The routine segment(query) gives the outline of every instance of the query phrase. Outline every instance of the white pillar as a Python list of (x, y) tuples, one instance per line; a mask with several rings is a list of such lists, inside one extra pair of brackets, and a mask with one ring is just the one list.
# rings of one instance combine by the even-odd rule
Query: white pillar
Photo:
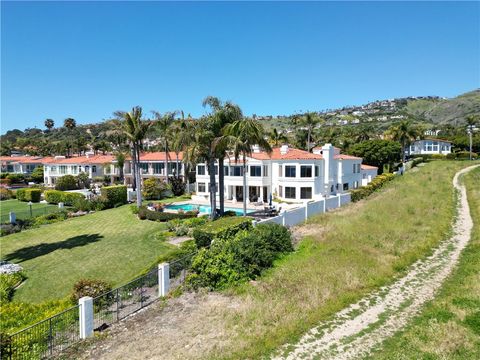
[(324, 198), (323, 201), (323, 213), (326, 213), (326, 198)]
[(305, 222), (307, 221), (308, 217), (308, 202), (306, 202), (305, 205)]
[(286, 221), (285, 216), (286, 212), (285, 211), (280, 214), (280, 215), (282, 218), (282, 225), (285, 226), (286, 226)]
[(342, 194), (339, 193), (338, 196), (338, 207), (341, 207), (341, 198)]
[(93, 297), (82, 297), (79, 301), (79, 312), (80, 338), (85, 339), (93, 335), (94, 330)]
[(167, 263), (163, 263), (158, 265), (158, 271), (159, 293), (159, 297), (163, 297), (166, 296), (169, 290), (169, 264)]

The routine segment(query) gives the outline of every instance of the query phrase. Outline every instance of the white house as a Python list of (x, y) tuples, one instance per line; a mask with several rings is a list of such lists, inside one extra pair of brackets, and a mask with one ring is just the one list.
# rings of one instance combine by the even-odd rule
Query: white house
[[(359, 187), (362, 183), (361, 158), (348, 155), (340, 154), (339, 148), (334, 148), (330, 143), (320, 148), (314, 148), (312, 153), (302, 150), (291, 148), (286, 144), (279, 148), (274, 148), (271, 154), (262, 151), (257, 147), (253, 148), (252, 154), (246, 158), (248, 201), (258, 201), (269, 202), (270, 195), (280, 200), (292, 202), (302, 202), (310, 200), (317, 200), (323, 197)], [(232, 157), (226, 157), (224, 164), (224, 190), (225, 199), (239, 202), (243, 200), (243, 165), (241, 161), (236, 162)], [(209, 195), (210, 180), (207, 164), (198, 164), (196, 175), (197, 182), (196, 186), (197, 198), (208, 201)], [(218, 163), (215, 165), (216, 185), (218, 189)]]
[(35, 168), (42, 165), (44, 158), (36, 156), (0, 156), (1, 166), (1, 173), (7, 173), (28, 174), (32, 173)]
[(430, 138), (425, 138), (427, 139), (418, 140), (414, 142), (410, 145), (406, 151), (407, 155), (412, 155), (433, 154), (447, 154), (451, 153), (452, 144), (450, 141), (446, 140)]
[(371, 182), (378, 174), (378, 167), (373, 166), (364, 164), (361, 164), (361, 170), (362, 178), (361, 185), (364, 186)]

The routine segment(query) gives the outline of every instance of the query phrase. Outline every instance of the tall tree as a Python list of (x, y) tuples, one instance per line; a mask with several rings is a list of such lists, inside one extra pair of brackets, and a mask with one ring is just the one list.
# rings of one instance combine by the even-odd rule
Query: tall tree
[(175, 151), (182, 151), (183, 153), (184, 172), (187, 188), (187, 192), (189, 192), (189, 175), (191, 166), (195, 166), (196, 160), (195, 155), (195, 151), (193, 151), (192, 145), (195, 140), (195, 132), (197, 128), (196, 123), (192, 120), (188, 120), (182, 119), (179, 125), (179, 129), (175, 133), (174, 143), (174, 147)]
[(469, 136), (469, 159), (472, 160), (472, 145), (473, 141), (472, 140), (474, 130), (475, 132), (477, 121), (478, 123), (478, 115), (470, 115), (466, 117), (467, 128), (467, 132)]
[(247, 202), (246, 159), (252, 152), (252, 148), (255, 144), (259, 146), (269, 153), (272, 151), (270, 144), (265, 139), (265, 131), (262, 125), (258, 121), (251, 119), (242, 119), (226, 125), (223, 130), (224, 135), (221, 141), (226, 143), (233, 153), (236, 162), (237, 162), (241, 155), (243, 163), (243, 215), (246, 216), (247, 210)]
[(172, 112), (168, 112), (162, 115), (158, 111), (153, 111), (156, 121), (156, 126), (160, 131), (164, 149), (165, 155), (164, 169), (165, 173), (165, 180), (168, 184), (168, 169), (169, 147), (170, 131), (175, 121), (177, 113), (176, 111)]
[(268, 140), (271, 146), (277, 147), (282, 144), (288, 142), (288, 138), (284, 132), (285, 131), (279, 131), (275, 128), (270, 132), (268, 134)]
[(307, 151), (311, 151), (313, 147), (312, 140), (312, 134), (315, 128), (320, 124), (321, 120), (316, 113), (308, 112), (302, 116), (294, 116), (294, 124), (298, 126), (299, 128), (307, 131), (307, 136), (306, 147)]
[(137, 208), (142, 205), (141, 183), (140, 166), (140, 152), (142, 148), (143, 142), (149, 129), (152, 125), (152, 121), (144, 120), (142, 118), (142, 109), (140, 106), (136, 106), (129, 112), (123, 113), (124, 119), (123, 126), (123, 130), (127, 138), (130, 145), (135, 182), (136, 186), (137, 202)]
[(386, 135), (393, 140), (399, 142), (401, 145), (402, 157), (402, 162), (405, 162), (406, 153), (405, 155), (406, 147), (413, 141), (418, 137), (421, 136), (421, 132), (419, 131), (418, 127), (413, 124), (411, 120), (403, 120), (397, 124), (393, 125), (387, 130)]
[(120, 181), (124, 182), (124, 175), (123, 171), (126, 158), (126, 154), (124, 152), (120, 151), (116, 151), (114, 154), (116, 162), (116, 163), (115, 167), (119, 169), (119, 177)]
[(64, 121), (64, 127), (70, 130), (76, 127), (76, 123), (75, 119), (71, 118), (66, 118)]
[(49, 118), (45, 120), (44, 124), (48, 131), (50, 131), (54, 126), (54, 120)]

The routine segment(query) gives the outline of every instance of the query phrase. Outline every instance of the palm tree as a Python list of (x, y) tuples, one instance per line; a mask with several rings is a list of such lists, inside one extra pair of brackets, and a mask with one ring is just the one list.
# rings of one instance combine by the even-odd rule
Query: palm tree
[(49, 118), (45, 120), (44, 124), (45, 126), (48, 130), (49, 132), (54, 126), (54, 120)]
[(126, 155), (124, 152), (120, 151), (116, 151), (114, 154), (116, 162), (116, 165), (115, 165), (119, 170), (119, 177), (120, 181), (124, 182), (124, 173), (123, 173), (125, 161), (126, 159)]
[(163, 115), (156, 111), (152, 111), (156, 119), (156, 125), (159, 129), (162, 137), (165, 154), (165, 160), (164, 164), (165, 178), (166, 183), (168, 183), (168, 167), (169, 147), (168, 143), (169, 141), (170, 131), (175, 119), (177, 112), (168, 112)]
[(283, 131), (277, 132), (279, 131), (275, 128), (269, 133), (268, 134), (268, 140), (271, 145), (277, 147), (281, 144), (282, 144), (288, 141), (288, 137), (286, 135)]
[(478, 115), (470, 115), (466, 117), (467, 128), (467, 132), (469, 136), (469, 159), (472, 160), (472, 138), (475, 127), (476, 123), (477, 125)]
[[(192, 145), (195, 140), (196, 123), (192, 120), (188, 120), (182, 119), (178, 129), (175, 133), (174, 143), (173, 147), (174, 147), (176, 153), (182, 151), (183, 151), (183, 160), (185, 172), (184, 172), (187, 190), (189, 193), (189, 172), (191, 166), (195, 167), (195, 151), (193, 151)], [(177, 164), (178, 162), (178, 155), (177, 156)], [(178, 175), (178, 169), (177, 172)]]
[(265, 132), (263, 126), (258, 121), (251, 119), (241, 119), (225, 126), (223, 130), (223, 137), (221, 141), (226, 143), (232, 151), (236, 162), (242, 155), (243, 167), (243, 215), (246, 216), (247, 198), (246, 166), (246, 157), (252, 153), (252, 148), (255, 144), (259, 146), (270, 154), (272, 150), (269, 143), (265, 139)]
[[(203, 106), (209, 106), (212, 110), (211, 116), (213, 128), (212, 129), (217, 139), (222, 138), (222, 131), (225, 126), (243, 118), (242, 112), (239, 106), (231, 102), (222, 102), (218, 97), (209, 96), (203, 100)], [(218, 185), (219, 191), (220, 215), (223, 215), (224, 211), (224, 160), (228, 149), (225, 143), (219, 141), (215, 141), (212, 143), (213, 147), (213, 151), (218, 161), (218, 172), (219, 180)]]
[(312, 133), (316, 126), (320, 123), (320, 119), (316, 114), (309, 112), (308, 112), (303, 116), (298, 116), (294, 117), (294, 123), (298, 126), (305, 129), (307, 132), (307, 151), (309, 151), (310, 152), (313, 147), (311, 146), (312, 142)]
[(421, 136), (421, 132), (418, 129), (410, 120), (403, 120), (397, 124), (390, 127), (386, 135), (390, 137), (394, 141), (400, 142), (401, 146), (402, 156), (402, 162), (405, 162), (405, 156), (406, 147), (413, 141), (417, 139), (417, 137)]
[(75, 119), (71, 118), (66, 118), (64, 121), (64, 127), (70, 130), (76, 127), (76, 123)]
[(141, 183), (140, 168), (140, 151), (142, 147), (143, 140), (145, 139), (147, 132), (152, 125), (151, 121), (142, 120), (142, 108), (139, 106), (133, 107), (131, 112), (123, 113), (124, 119), (123, 126), (123, 130), (129, 142), (132, 156), (132, 162), (134, 174), (134, 180), (136, 185), (137, 207), (142, 205)]

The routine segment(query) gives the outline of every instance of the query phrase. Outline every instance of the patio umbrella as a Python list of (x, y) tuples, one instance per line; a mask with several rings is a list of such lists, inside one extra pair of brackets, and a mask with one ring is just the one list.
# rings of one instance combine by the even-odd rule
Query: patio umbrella
[(269, 206), (272, 206), (272, 202), (273, 200), (272, 195), (270, 192), (269, 201)]

